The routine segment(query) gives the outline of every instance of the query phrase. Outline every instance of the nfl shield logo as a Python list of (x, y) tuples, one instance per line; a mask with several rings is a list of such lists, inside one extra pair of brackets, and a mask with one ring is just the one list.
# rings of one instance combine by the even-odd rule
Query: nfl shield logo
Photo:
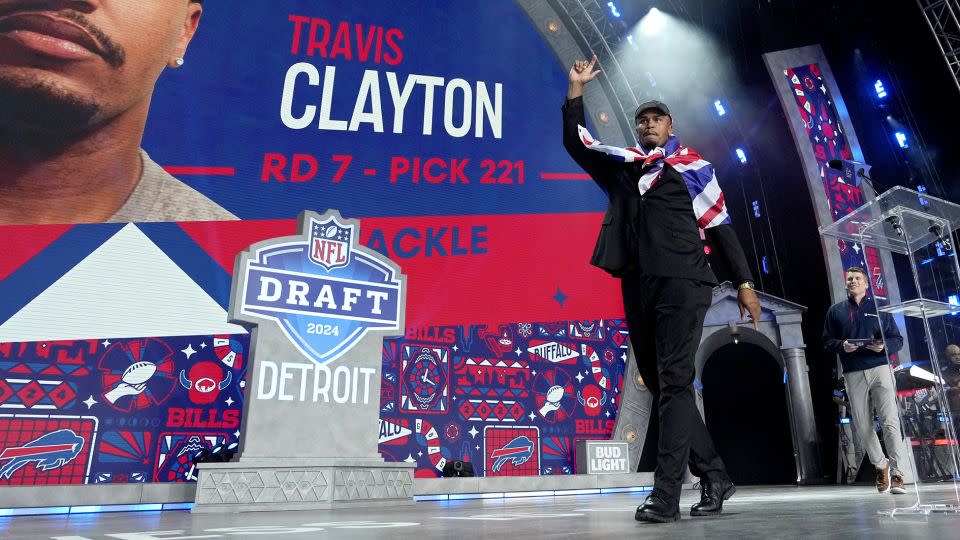
[(309, 242), (309, 259), (329, 271), (336, 268), (346, 267), (350, 261), (354, 226), (341, 223), (332, 215), (327, 220), (319, 221), (311, 218), (311, 224)]
[(336, 210), (329, 210), (323, 216), (306, 210), (298, 218), (298, 235), (264, 240), (238, 254), (238, 270), (231, 297), (230, 319), (257, 325), (272, 320), (303, 355), (321, 365), (336, 360), (362, 339), (370, 331), (395, 333), (402, 328), (405, 280), (399, 269), (389, 258), (359, 243), (361, 224), (356, 220), (344, 220)]

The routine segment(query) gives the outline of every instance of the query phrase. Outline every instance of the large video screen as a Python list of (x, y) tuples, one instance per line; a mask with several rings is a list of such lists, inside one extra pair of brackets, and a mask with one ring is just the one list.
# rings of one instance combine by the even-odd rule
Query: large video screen
[[(409, 278), (405, 336), (385, 344), (380, 438), (386, 459), (416, 461), (420, 476), (439, 475), (432, 456), (472, 460), (483, 474), (572, 473), (574, 439), (603, 437), (611, 432), (626, 352), (618, 282), (588, 263), (607, 201), (602, 191), (579, 170), (562, 148), (560, 107), (566, 91), (566, 72), (535, 21), (516, 2), (287, 0), (268, 2), (165, 0), (161, 2), (99, 2), (79, 9), (0, 0), (0, 281), (0, 413), (8, 456), (19, 455), (55, 432), (60, 445), (81, 438), (83, 447), (59, 467), (44, 467), (43, 456), (11, 461), (1, 453), (1, 483), (191, 480), (188, 453), (236, 439), (237, 426), (224, 420), (242, 409), (246, 362), (228, 365), (218, 354), (247, 354), (248, 330), (226, 320), (236, 253), (261, 240), (294, 234), (300, 211), (335, 209), (362, 222), (362, 243), (392, 258)], [(532, 436), (540, 459), (514, 464), (489, 460), (500, 441)], [(418, 368), (442, 373), (444, 388), (428, 390), (403, 382)], [(47, 347), (78, 361), (85, 371), (54, 373)], [(136, 365), (157, 350), (168, 360), (148, 358), (154, 369)], [(422, 350), (434, 351), (430, 365), (415, 360)], [(170, 474), (171, 451), (183, 466)]]

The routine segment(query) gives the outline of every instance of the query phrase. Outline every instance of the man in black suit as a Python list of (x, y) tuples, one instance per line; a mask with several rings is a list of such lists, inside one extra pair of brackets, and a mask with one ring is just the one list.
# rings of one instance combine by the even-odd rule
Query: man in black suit
[[(727, 215), (714, 177), (707, 189), (690, 178), (692, 168), (711, 166), (689, 149), (683, 149), (673, 135), (673, 120), (666, 105), (655, 101), (642, 104), (635, 113), (637, 133), (642, 149), (612, 149), (625, 152), (596, 151), (601, 145), (579, 129), (586, 124), (582, 98), (583, 87), (601, 73), (594, 70), (596, 59), (576, 62), (570, 70), (567, 100), (563, 107), (564, 145), (570, 155), (608, 195), (609, 203), (591, 263), (620, 278), (627, 324), (641, 376), (658, 401), (660, 434), (654, 490), (636, 511), (636, 520), (661, 522), (678, 521), (680, 492), (685, 463), (701, 480), (701, 501), (690, 509), (692, 515), (718, 515), (724, 503), (735, 491), (696, 407), (693, 391), (695, 353), (699, 344), (704, 319), (717, 280), (706, 259), (697, 226), (702, 226), (719, 259), (739, 288), (738, 299), (742, 318), (747, 311), (756, 328), (761, 313), (749, 266)], [(711, 195), (712, 210), (704, 211), (700, 193)]]

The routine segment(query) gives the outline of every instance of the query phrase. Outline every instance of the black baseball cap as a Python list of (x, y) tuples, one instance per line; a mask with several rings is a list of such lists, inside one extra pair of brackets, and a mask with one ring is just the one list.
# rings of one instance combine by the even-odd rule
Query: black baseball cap
[(660, 101), (655, 100), (651, 100), (643, 103), (638, 106), (635, 112), (635, 118), (647, 110), (653, 109), (658, 111), (666, 115), (671, 116), (670, 110), (666, 104)]

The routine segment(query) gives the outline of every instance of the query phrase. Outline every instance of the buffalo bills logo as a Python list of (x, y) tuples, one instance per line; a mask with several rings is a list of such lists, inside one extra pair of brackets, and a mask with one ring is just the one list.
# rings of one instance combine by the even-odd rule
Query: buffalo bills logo
[(278, 238), (257, 243), (239, 255), (230, 311), (231, 319), (252, 324), (274, 321), (290, 341), (307, 357), (321, 365), (336, 359), (358, 342), (371, 330), (399, 330), (401, 326), (404, 278), (390, 260), (372, 249), (359, 245), (359, 222), (342, 219), (338, 212), (332, 210), (322, 216), (310, 211), (300, 215), (298, 236)]
[(527, 462), (533, 456), (534, 444), (527, 436), (518, 436), (502, 447), (492, 451), (490, 456), (494, 461), (492, 468), (493, 472), (499, 472), (504, 465), (508, 462), (512, 463), (515, 468)]
[(41, 471), (47, 471), (59, 468), (74, 460), (82, 450), (85, 440), (70, 429), (61, 429), (46, 434), (21, 446), (7, 447), (0, 452), (0, 461), (9, 460), (0, 469), (0, 478), (8, 479), (17, 471), (32, 462), (36, 462), (35, 467)]
[(309, 260), (319, 265), (328, 271), (337, 268), (345, 267), (349, 264), (351, 252), (354, 227), (340, 223), (331, 215), (328, 219), (322, 221), (312, 220), (309, 238)]
[(194, 404), (208, 404), (213, 402), (222, 390), (228, 387), (232, 380), (231, 372), (227, 371), (225, 375), (219, 366), (215, 362), (203, 361), (192, 366), (188, 375), (184, 370), (180, 370), (179, 379), (181, 386), (188, 390), (190, 399)]
[(592, 385), (585, 385), (582, 391), (577, 391), (577, 398), (579, 402), (588, 416), (599, 416), (602, 406), (606, 405), (607, 395), (599, 387)]

